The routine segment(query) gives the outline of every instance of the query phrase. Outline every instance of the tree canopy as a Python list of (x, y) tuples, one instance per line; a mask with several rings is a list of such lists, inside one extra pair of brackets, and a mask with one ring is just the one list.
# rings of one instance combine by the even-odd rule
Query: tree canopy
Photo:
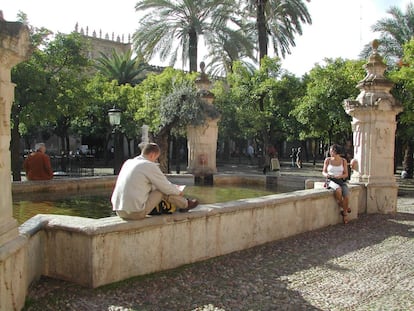
[(307, 81), (306, 93), (302, 98), (298, 98), (296, 107), (291, 112), (303, 126), (299, 134), (301, 139), (314, 138), (318, 138), (327, 139), (328, 145), (332, 142), (343, 142), (351, 136), (351, 118), (344, 111), (343, 104), (344, 99), (350, 98), (354, 98), (358, 95), (359, 91), (356, 87), (357, 83), (362, 80), (365, 74), (362, 61), (356, 61), (339, 59), (326, 59), (326, 66), (318, 65), (310, 71)]

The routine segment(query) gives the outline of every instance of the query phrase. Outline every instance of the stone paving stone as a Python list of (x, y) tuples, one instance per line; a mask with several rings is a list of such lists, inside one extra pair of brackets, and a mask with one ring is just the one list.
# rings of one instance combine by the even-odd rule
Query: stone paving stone
[[(115, 310), (119, 311), (134, 310), (226, 311), (241, 310), (312, 310), (402, 310), (414, 310), (414, 188), (411, 183), (398, 198), (398, 212), (394, 215), (371, 214), (362, 216), (346, 225), (341, 224), (305, 233), (231, 254), (172, 270), (132, 279), (95, 289), (88, 289), (63, 281), (44, 278), (30, 287), (25, 310), (67, 310), (88, 311)], [(318, 170), (313, 170), (306, 176), (319, 176)]]

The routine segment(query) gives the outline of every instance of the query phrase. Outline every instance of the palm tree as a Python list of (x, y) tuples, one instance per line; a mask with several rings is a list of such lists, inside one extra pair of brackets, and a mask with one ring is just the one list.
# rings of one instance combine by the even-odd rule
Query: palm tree
[(119, 85), (128, 84), (135, 85), (142, 81), (145, 77), (144, 72), (150, 67), (143, 62), (139, 56), (132, 57), (132, 50), (130, 50), (125, 53), (119, 54), (113, 49), (111, 57), (108, 56), (101, 52), (101, 58), (97, 59), (95, 66), (102, 74), (110, 80), (116, 80)]
[(140, 22), (140, 26), (134, 34), (133, 39), (136, 50), (147, 58), (148, 60), (158, 54), (162, 62), (168, 59), (171, 66), (177, 62), (178, 52), (181, 51), (181, 59), (184, 65), (189, 59), (189, 68), (190, 72), (197, 71), (198, 51), (198, 40), (202, 35), (208, 45), (212, 34), (226, 32), (228, 19), (233, 9), (234, 1), (228, 0), (139, 0), (135, 7), (136, 11), (147, 11), (145, 15)]
[[(374, 24), (371, 28), (373, 32), (380, 32), (380, 36), (379, 40), (381, 44), (379, 45), (378, 52), (382, 55), (389, 66), (394, 66), (400, 61), (403, 55), (403, 45), (411, 40), (414, 35), (414, 5), (410, 2), (406, 8), (406, 12), (401, 11), (398, 7), (392, 7), (386, 12), (392, 16), (381, 19)], [(368, 43), (364, 48), (360, 55), (361, 57), (366, 59), (371, 52), (372, 48), (371, 43)]]
[(212, 39), (208, 48), (209, 52), (205, 58), (209, 59), (209, 63), (206, 67), (207, 72), (214, 76), (226, 76), (228, 74), (233, 72), (232, 67), (234, 62), (238, 60), (242, 62), (242, 64), (249, 68), (250, 71), (253, 72), (257, 63), (255, 55), (256, 49), (254, 44), (254, 40), (239, 29), (230, 36), (224, 33), (215, 35)]
[[(252, 31), (256, 29), (257, 35), (257, 40), (259, 52), (259, 60), (268, 55), (269, 42), (273, 44), (272, 45), (275, 55), (283, 57), (287, 54), (291, 53), (290, 47), (295, 45), (294, 39), (296, 34), (302, 35), (302, 24), (311, 24), (312, 20), (306, 6), (302, 0), (247, 0), (247, 6), (243, 9), (250, 14), (246, 17)], [(305, 1), (310, 2), (310, 0)]]

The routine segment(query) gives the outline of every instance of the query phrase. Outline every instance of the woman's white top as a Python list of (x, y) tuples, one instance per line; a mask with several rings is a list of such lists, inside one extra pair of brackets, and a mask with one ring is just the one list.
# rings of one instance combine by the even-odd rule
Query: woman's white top
[(333, 176), (342, 175), (344, 170), (343, 163), (342, 161), (342, 164), (336, 166), (329, 163), (327, 167), (327, 171), (328, 175)]
[[(342, 175), (344, 170), (343, 163), (343, 159), (342, 162), (340, 165), (333, 165), (329, 163), (327, 167), (327, 171), (328, 175), (333, 176), (335, 176)], [(332, 181), (329, 181), (328, 187), (335, 190), (341, 187), (339, 185)], [(330, 160), (329, 161), (330, 163)]]

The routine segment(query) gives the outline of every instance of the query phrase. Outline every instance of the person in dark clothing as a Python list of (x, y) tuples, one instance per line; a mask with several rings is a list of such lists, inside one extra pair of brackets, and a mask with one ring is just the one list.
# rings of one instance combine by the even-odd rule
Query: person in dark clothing
[(46, 151), (46, 147), (44, 143), (39, 143), (35, 145), (35, 152), (31, 153), (24, 162), (23, 166), (26, 172), (26, 176), (28, 180), (49, 180), (53, 178), (53, 172), (49, 156), (45, 153)]

